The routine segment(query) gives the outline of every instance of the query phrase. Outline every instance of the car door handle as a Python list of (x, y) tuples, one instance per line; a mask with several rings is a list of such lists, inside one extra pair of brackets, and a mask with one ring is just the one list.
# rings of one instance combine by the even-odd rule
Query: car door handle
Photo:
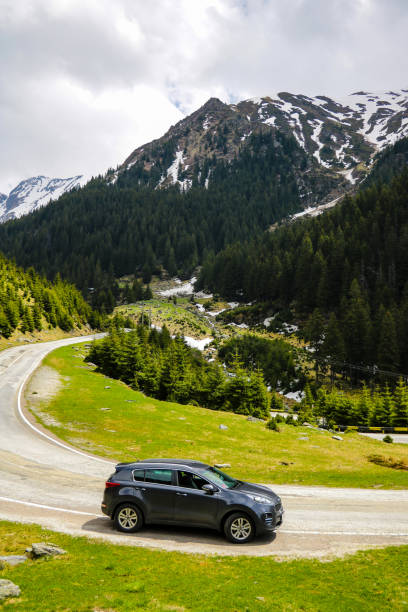
[(146, 491), (147, 489), (143, 487), (135, 487), (134, 486), (135, 490)]
[(189, 494), (185, 493), (177, 492), (177, 495), (180, 496), (186, 496)]

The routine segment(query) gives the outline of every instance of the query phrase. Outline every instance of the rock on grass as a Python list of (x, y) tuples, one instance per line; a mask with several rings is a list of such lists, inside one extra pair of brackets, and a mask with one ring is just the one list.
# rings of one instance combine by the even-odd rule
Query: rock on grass
[(12, 581), (4, 579), (0, 579), (0, 601), (10, 597), (16, 597), (20, 596), (21, 592), (20, 588), (15, 584)]
[(30, 548), (26, 548), (26, 553), (30, 558), (35, 559), (43, 557), (49, 557), (61, 555), (66, 554), (65, 550), (56, 546), (56, 545), (49, 543), (33, 543)]

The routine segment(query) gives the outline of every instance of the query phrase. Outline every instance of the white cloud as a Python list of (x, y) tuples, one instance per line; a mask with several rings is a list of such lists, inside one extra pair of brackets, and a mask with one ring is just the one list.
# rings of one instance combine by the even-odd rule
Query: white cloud
[(41, 173), (53, 176), (66, 176), (80, 173), (95, 174), (117, 165), (137, 146), (162, 134), (169, 126), (213, 96), (228, 100), (275, 93), (282, 90), (312, 94), (342, 95), (357, 89), (385, 89), (407, 87), (408, 62), (408, 4), (404, 0), (195, 0), (55, 0), (0, 0), (0, 191), (7, 191), (21, 179)]

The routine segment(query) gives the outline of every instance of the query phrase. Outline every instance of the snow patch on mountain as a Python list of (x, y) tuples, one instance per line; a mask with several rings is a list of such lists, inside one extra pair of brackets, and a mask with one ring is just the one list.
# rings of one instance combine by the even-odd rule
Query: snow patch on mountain
[(15, 219), (32, 212), (46, 205), (52, 200), (57, 200), (60, 196), (69, 191), (80, 186), (83, 182), (83, 176), (79, 175), (65, 179), (57, 178), (51, 178), (43, 176), (32, 177), (22, 181), (4, 198), (0, 202), (0, 222), (3, 223), (11, 219)]
[(327, 210), (334, 207), (337, 203), (341, 200), (342, 196), (340, 196), (327, 203), (313, 207), (309, 207), (302, 211), (291, 216), (291, 220), (295, 220), (306, 216), (311, 217), (315, 217), (321, 214)]
[[(356, 179), (352, 175), (352, 170), (355, 164), (362, 161), (370, 164), (369, 159), (362, 160), (357, 158), (351, 160), (350, 151), (353, 150), (352, 135), (358, 133), (371, 148), (372, 154), (394, 143), (401, 138), (408, 135), (408, 90), (401, 90), (393, 92), (357, 92), (336, 100), (323, 96), (312, 97), (285, 93), (279, 93), (270, 97), (254, 98), (244, 101), (247, 106), (249, 102), (256, 107), (255, 115), (257, 120), (265, 124), (282, 129), (283, 124), (287, 125), (300, 146), (313, 154), (319, 164), (327, 168), (332, 168), (338, 171), (348, 169), (347, 179), (354, 184)], [(321, 150), (326, 145), (332, 149), (332, 158), (322, 159)], [(254, 115), (247, 115), (249, 121), (254, 122)]]
[[(210, 176), (202, 176), (202, 169), (208, 167), (204, 160), (220, 160), (229, 165), (245, 149), (252, 146), (252, 136), (265, 133), (269, 130), (293, 136), (297, 144), (304, 152), (299, 157), (299, 187), (305, 207), (335, 198), (339, 191), (354, 187), (367, 175), (377, 152), (408, 134), (408, 89), (393, 92), (375, 93), (361, 91), (338, 99), (333, 99), (323, 95), (313, 97), (285, 92), (253, 98), (229, 105), (213, 97), (199, 109), (170, 128), (163, 137), (134, 150), (117, 172), (126, 172), (136, 162), (147, 174), (153, 166), (160, 166), (161, 172), (157, 180), (157, 172), (151, 173), (151, 183), (156, 189), (177, 185), (182, 192), (188, 190), (196, 179), (198, 186), (208, 188)], [(327, 179), (327, 185), (316, 199), (310, 187), (306, 173), (323, 174)], [(163, 160), (167, 159), (169, 143), (174, 156), (163, 166)], [(279, 136), (274, 146), (279, 150)]]

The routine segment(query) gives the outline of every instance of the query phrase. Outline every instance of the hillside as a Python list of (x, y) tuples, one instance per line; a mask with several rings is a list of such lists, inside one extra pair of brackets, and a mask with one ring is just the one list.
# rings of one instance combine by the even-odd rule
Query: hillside
[[(408, 89), (395, 92), (372, 93), (357, 92), (337, 101), (325, 96), (310, 97), (305, 95), (282, 92), (273, 97), (255, 98), (228, 105), (215, 98), (210, 99), (203, 107), (171, 128), (163, 137), (135, 150), (118, 169), (114, 178), (119, 180), (131, 177), (154, 186), (178, 184), (183, 191), (195, 184), (207, 185), (212, 179), (211, 165), (206, 168), (204, 162), (212, 156), (230, 163), (246, 145), (250, 135), (266, 131), (277, 131), (293, 137), (300, 148), (308, 155), (308, 172), (328, 179), (331, 184), (325, 195), (330, 199), (335, 196), (333, 190), (357, 183), (367, 174), (373, 154), (393, 144), (408, 133)], [(299, 181), (299, 188), (305, 204), (315, 203), (317, 194)]]
[(198, 265), (235, 242), (243, 243), (254, 238), (281, 221), (315, 205), (331, 206), (346, 193), (355, 191), (371, 170), (375, 156), (387, 145), (399, 139), (408, 130), (407, 91), (379, 95), (360, 93), (338, 102), (322, 96), (312, 97), (282, 93), (277, 96), (247, 100), (231, 106), (213, 98), (197, 111), (174, 126), (161, 138), (135, 150), (118, 169), (91, 181), (84, 187), (63, 195), (59, 200), (23, 218), (8, 222), (0, 227), (0, 250), (23, 266), (31, 265), (51, 279), (58, 273), (78, 286), (94, 307), (111, 311), (117, 298), (116, 278), (129, 274), (141, 277), (146, 284), (153, 274), (190, 275)]
[[(145, 282), (149, 281), (152, 273), (159, 273), (163, 267), (171, 274), (189, 275), (210, 251), (217, 252), (235, 240), (244, 240), (259, 233), (288, 214), (296, 212), (302, 206), (297, 180), (302, 168), (307, 166), (307, 157), (294, 140), (278, 132), (269, 132), (250, 136), (246, 149), (229, 165), (220, 159), (213, 167), (213, 180), (207, 188), (198, 185), (183, 193), (175, 186), (159, 189), (118, 180), (116, 184), (108, 184), (104, 178), (95, 179), (79, 190), (66, 194), (56, 202), (23, 218), (0, 226), (0, 249), (8, 256), (14, 256), (20, 265), (33, 265), (51, 278), (59, 272), (87, 293), (89, 287), (112, 289), (113, 279), (128, 274), (142, 275)], [(108, 309), (111, 305), (108, 299), (103, 302)], [(318, 189), (325, 189), (322, 181)]]
[[(408, 216), (406, 203), (408, 196), (408, 169), (401, 174), (395, 176), (390, 183), (370, 183), (353, 198), (347, 196), (340, 205), (316, 218), (298, 220), (245, 244), (234, 244), (213, 258), (207, 260), (198, 282), (198, 287), (210, 289), (230, 299), (239, 298), (245, 301), (262, 300), (269, 315), (284, 311), (287, 317), (293, 316), (301, 324), (305, 337), (312, 342), (319, 356), (353, 364), (376, 366), (388, 371), (408, 372), (408, 330), (407, 326), (408, 290)], [(382, 156), (375, 168), (378, 178), (391, 176), (406, 163), (406, 139), (390, 151)]]
[[(294, 483), (312, 485), (371, 488), (380, 482), (386, 488), (404, 488), (406, 484), (406, 471), (387, 469), (368, 460), (369, 455), (383, 451), (384, 445), (354, 433), (347, 434), (339, 445), (330, 432), (306, 427), (281, 424), (281, 432), (270, 431), (263, 421), (249, 421), (246, 415), (233, 413), (227, 410), (211, 410), (195, 405), (183, 405), (173, 402), (163, 402), (128, 387), (124, 383), (94, 371), (94, 367), (84, 360), (88, 352), (85, 346), (59, 348), (45, 358), (44, 365), (55, 370), (63, 380), (70, 380), (70, 385), (63, 385), (55, 397), (45, 397), (38, 382), (32, 381), (26, 392), (27, 405), (36, 418), (60, 438), (81, 449), (121, 461), (133, 460), (138, 457), (160, 456), (171, 457), (198, 457), (212, 465), (227, 462), (231, 465), (231, 471), (236, 477), (255, 482)], [(395, 445), (391, 451), (395, 459), (407, 460), (408, 453), (407, 445)], [(222, 423), (227, 429), (219, 428)]]
[(99, 318), (90, 308), (81, 295), (74, 287), (58, 278), (52, 283), (41, 277), (31, 268), (26, 271), (18, 267), (12, 262), (0, 255), (0, 338), (12, 339), (18, 333), (21, 339), (26, 334), (35, 334), (44, 330), (58, 329), (67, 332), (78, 330), (87, 325), (98, 325)]

